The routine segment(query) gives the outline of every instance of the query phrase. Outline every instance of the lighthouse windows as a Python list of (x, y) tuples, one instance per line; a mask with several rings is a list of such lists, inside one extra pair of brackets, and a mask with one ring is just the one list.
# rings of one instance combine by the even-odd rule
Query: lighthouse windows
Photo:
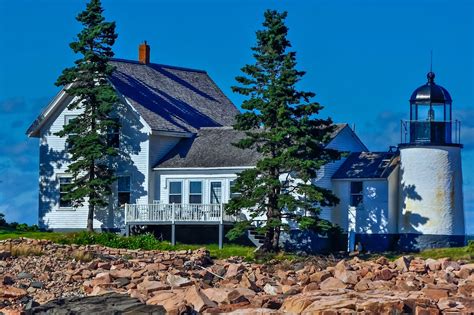
[(350, 206), (353, 207), (357, 207), (362, 204), (363, 200), (363, 182), (361, 181), (352, 181), (351, 184), (351, 195)]

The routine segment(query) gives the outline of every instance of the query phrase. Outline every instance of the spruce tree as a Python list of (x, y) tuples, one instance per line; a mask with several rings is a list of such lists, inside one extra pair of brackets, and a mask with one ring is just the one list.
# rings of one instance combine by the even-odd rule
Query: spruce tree
[(287, 37), (288, 29), (285, 24), (286, 12), (281, 13), (269, 10), (265, 12), (264, 30), (257, 31), (257, 45), (252, 49), (255, 63), (244, 66), (241, 70), (244, 75), (236, 77), (239, 86), (232, 87), (233, 91), (246, 97), (241, 106), (244, 112), (237, 116), (234, 128), (245, 132), (246, 136), (235, 145), (243, 149), (254, 149), (261, 153), (262, 157), (254, 168), (246, 170), (239, 174), (233, 189), (237, 196), (232, 199), (227, 208), (228, 213), (237, 214), (243, 208), (248, 209), (251, 214), (248, 220), (238, 223), (228, 235), (229, 239), (243, 234), (259, 217), (266, 216), (265, 225), (258, 230), (266, 236), (261, 250), (269, 252), (279, 251), (280, 232), (289, 228), (289, 221), (298, 222), (300, 228), (305, 229), (311, 228), (320, 231), (331, 226), (329, 222), (317, 218), (322, 206), (331, 206), (339, 201), (329, 190), (313, 185), (311, 180), (315, 178), (322, 165), (340, 158), (340, 152), (324, 147), (334, 129), (331, 119), (317, 116), (323, 107), (319, 104), (311, 100), (316, 94), (298, 90), (297, 85), (306, 72), (296, 70), (296, 53), (288, 50), (291, 46)]
[(76, 98), (68, 106), (69, 111), (79, 109), (83, 111), (79, 116), (66, 125), (56, 135), (67, 138), (68, 150), (71, 160), (67, 170), (72, 176), (71, 182), (67, 187), (65, 198), (71, 201), (74, 207), (82, 206), (87, 200), (88, 208), (87, 229), (93, 232), (93, 222), (95, 209), (108, 206), (108, 199), (112, 191), (111, 186), (115, 179), (110, 157), (117, 155), (117, 151), (107, 138), (107, 134), (111, 129), (118, 128), (118, 124), (111, 116), (114, 105), (117, 101), (116, 93), (108, 81), (108, 77), (115, 70), (107, 63), (113, 55), (112, 47), (117, 37), (114, 22), (106, 22), (100, 0), (91, 0), (87, 5), (86, 10), (80, 13), (76, 18), (84, 27), (78, 35), (77, 40), (69, 44), (74, 53), (82, 55), (80, 59), (76, 60), (74, 66), (64, 69), (55, 85), (64, 86), (66, 93)]

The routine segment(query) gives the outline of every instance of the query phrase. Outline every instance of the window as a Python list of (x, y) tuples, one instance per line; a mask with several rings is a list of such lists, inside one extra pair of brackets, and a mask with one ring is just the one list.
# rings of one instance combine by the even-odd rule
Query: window
[[(70, 134), (67, 136), (66, 143), (66, 150), (67, 150), (71, 149), (72, 145), (72, 144), (74, 141), (75, 136), (76, 138), (76, 134)], [(64, 125), (67, 125), (74, 122), (74, 120), (79, 116), (77, 115), (65, 115), (64, 117), (65, 121)]]
[(120, 176), (117, 178), (118, 188), (118, 206), (120, 207), (126, 204), (130, 204), (130, 194), (131, 196), (130, 189), (131, 185), (130, 184), (130, 176)]
[(189, 194), (189, 203), (192, 204), (198, 204), (202, 203), (202, 182), (200, 181), (190, 181), (190, 186), (189, 184), (190, 189)]
[(237, 197), (238, 197), (242, 194), (239, 192), (233, 192), (234, 188), (235, 188), (236, 180), (231, 180), (230, 183), (230, 199)]
[(60, 177), (59, 180), (59, 207), (62, 208), (71, 208), (72, 206), (72, 201), (66, 198), (66, 194), (68, 193), (71, 182), (71, 177)]
[(360, 206), (363, 202), (363, 182), (361, 181), (353, 181), (355, 182), (351, 182), (351, 193), (350, 206), (355, 207), (356, 207)]
[(210, 203), (213, 204), (219, 204), (221, 203), (222, 187), (222, 183), (220, 182), (211, 182), (210, 185)]
[(171, 181), (173, 182), (169, 182), (169, 203), (173, 203), (180, 204), (182, 203), (182, 182), (180, 181)]
[(107, 144), (115, 148), (119, 148), (120, 142), (120, 130), (119, 119), (110, 119), (114, 121), (116, 125), (112, 126), (111, 125), (108, 129), (107, 136)]

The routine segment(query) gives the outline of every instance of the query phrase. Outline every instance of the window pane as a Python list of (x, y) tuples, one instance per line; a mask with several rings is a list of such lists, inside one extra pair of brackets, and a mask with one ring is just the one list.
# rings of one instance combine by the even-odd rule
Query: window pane
[(231, 180), (230, 183), (230, 197), (231, 199), (235, 197), (237, 197), (241, 195), (239, 192), (233, 192), (236, 182), (236, 180)]
[(201, 194), (202, 192), (202, 182), (198, 181), (191, 181), (190, 184), (190, 193), (193, 194)]
[(118, 180), (118, 191), (121, 192), (130, 192), (130, 176), (119, 176), (117, 180)]
[(217, 204), (221, 203), (221, 195), (222, 190), (221, 186), (222, 186), (221, 182), (211, 182), (211, 199), (210, 197), (211, 204)]
[(64, 116), (65, 118), (65, 125), (67, 125), (72, 122), (72, 120), (76, 119), (79, 116), (77, 115), (66, 115)]
[(360, 205), (361, 203), (362, 205), (363, 197), (363, 196), (359, 194), (360, 195), (351, 195), (351, 204), (349, 204), (353, 207), (356, 207)]
[(190, 195), (189, 198), (189, 202), (192, 204), (198, 204), (202, 203), (202, 195)]
[(118, 202), (119, 206), (121, 206), (125, 204), (129, 204), (130, 202), (130, 193), (128, 192), (119, 192), (118, 195)]
[(169, 183), (170, 187), (170, 194), (181, 194), (182, 192), (182, 187), (181, 182), (171, 182)]
[(356, 182), (351, 182), (351, 194), (358, 194), (362, 193), (363, 187), (361, 180)]
[(182, 202), (182, 195), (178, 194), (179, 195), (169, 195), (169, 203), (174, 203), (181, 204)]
[(66, 200), (65, 196), (66, 196), (68, 186), (71, 182), (71, 178), (69, 177), (60, 177), (59, 180), (59, 206), (63, 208), (64, 207), (72, 207), (72, 201), (70, 200)]

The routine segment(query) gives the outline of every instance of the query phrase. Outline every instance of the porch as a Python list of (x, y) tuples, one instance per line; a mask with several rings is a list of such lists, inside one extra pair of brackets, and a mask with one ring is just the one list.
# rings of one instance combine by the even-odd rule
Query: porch
[(132, 226), (141, 225), (171, 225), (171, 241), (172, 245), (176, 245), (176, 225), (214, 225), (218, 226), (219, 240), (219, 248), (223, 247), (224, 225), (233, 224), (239, 220), (238, 216), (229, 215), (225, 213), (225, 204), (179, 204), (175, 203), (169, 204), (155, 203), (157, 204), (125, 204), (125, 220), (126, 234), (129, 235)]

